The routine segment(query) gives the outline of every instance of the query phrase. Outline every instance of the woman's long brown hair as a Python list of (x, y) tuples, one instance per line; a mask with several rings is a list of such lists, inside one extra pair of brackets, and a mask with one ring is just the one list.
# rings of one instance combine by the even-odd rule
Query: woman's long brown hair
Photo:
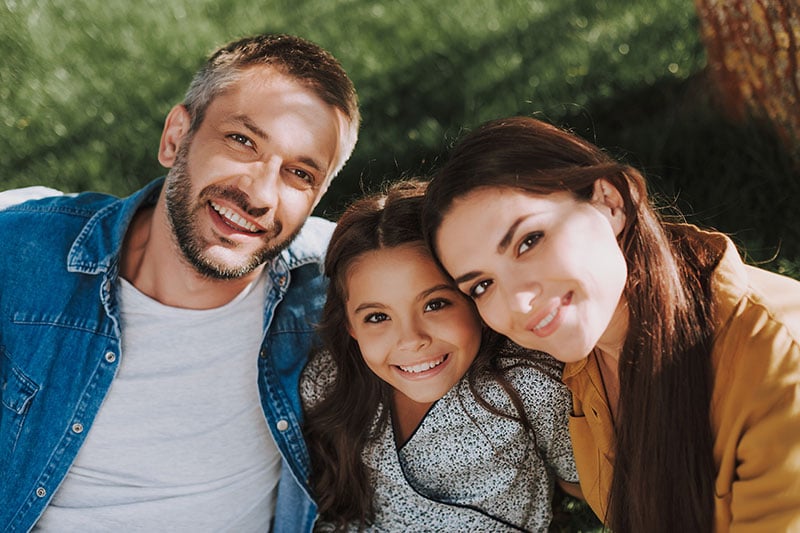
[(628, 263), (628, 278), (623, 292), (629, 306), (629, 329), (619, 361), (620, 392), (613, 477), (607, 517), (600, 517), (616, 533), (636, 532), (711, 531), (713, 526), (715, 468), (712, 455), (713, 441), (710, 416), (712, 377), (710, 353), (713, 334), (710, 304), (710, 274), (718, 258), (704, 257), (701, 249), (686, 240), (679, 228), (665, 225), (649, 200), (644, 178), (635, 168), (614, 161), (599, 148), (567, 132), (533, 118), (516, 117), (488, 122), (460, 141), (428, 188), (423, 213), (423, 225), (429, 245), (435, 251), (435, 235), (455, 200), (479, 188), (503, 187), (539, 195), (568, 190), (581, 200), (590, 201), (595, 180), (605, 178), (618, 189), (624, 200), (626, 224), (618, 240)]

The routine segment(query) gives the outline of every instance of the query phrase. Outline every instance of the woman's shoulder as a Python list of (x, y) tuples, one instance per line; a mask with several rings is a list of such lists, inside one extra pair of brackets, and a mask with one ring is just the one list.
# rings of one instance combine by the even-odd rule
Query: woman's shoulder
[(800, 281), (760, 268), (744, 264), (732, 242), (728, 239), (728, 247), (712, 276), (712, 295), (718, 339), (732, 333), (749, 341), (762, 344), (761, 353), (770, 353), (774, 349), (783, 350), (787, 343), (797, 345), (800, 341)]

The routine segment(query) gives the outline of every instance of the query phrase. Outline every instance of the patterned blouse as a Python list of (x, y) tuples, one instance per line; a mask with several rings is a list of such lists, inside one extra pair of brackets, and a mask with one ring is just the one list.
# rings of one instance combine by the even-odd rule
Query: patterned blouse
[[(535, 363), (513, 357), (522, 349), (509, 344), (503, 351), (506, 375), (522, 399), (534, 432), (526, 431), (521, 423), (494, 414), (477, 402), (465, 377), (431, 407), (412, 436), (400, 448), (396, 444), (392, 423), (388, 424), (377, 440), (369, 442), (362, 455), (375, 487), (375, 519), (370, 531), (546, 531), (552, 518), (552, 496), (556, 477), (572, 483), (578, 481), (568, 429), (568, 417), (571, 406), (570, 393), (560, 380), (561, 365), (544, 353), (526, 351)], [(329, 354), (321, 353), (311, 360), (301, 379), (301, 394), (305, 405), (312, 405), (335, 379), (335, 369)], [(477, 381), (480, 396), (504, 413), (517, 413), (508, 395), (491, 377), (481, 375)], [(329, 526), (318, 522), (316, 531), (325, 531)]]

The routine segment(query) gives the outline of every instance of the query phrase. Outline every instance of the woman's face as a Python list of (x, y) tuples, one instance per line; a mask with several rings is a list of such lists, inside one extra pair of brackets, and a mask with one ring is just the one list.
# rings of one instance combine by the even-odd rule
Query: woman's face
[(475, 358), (481, 342), (481, 325), (472, 305), (440, 270), (422, 243), (367, 252), (348, 268), (346, 279), (347, 300), (346, 307), (350, 334), (356, 340), (367, 366), (378, 376), (408, 398), (419, 403), (430, 403), (439, 399), (461, 379)]
[(616, 239), (623, 227), (625, 218), (619, 193), (606, 180), (597, 180), (592, 202), (579, 201), (571, 193), (561, 192), (544, 195), (533, 195), (509, 188), (492, 188), (478, 189), (455, 201), (436, 235), (436, 247), (443, 265), (454, 278), (460, 290), (473, 298), (482, 317), (489, 326), (522, 346), (547, 352), (563, 362), (574, 362), (586, 357), (596, 345), (609, 350), (619, 350), (627, 327), (627, 318), (621, 298), (627, 275), (626, 262)]

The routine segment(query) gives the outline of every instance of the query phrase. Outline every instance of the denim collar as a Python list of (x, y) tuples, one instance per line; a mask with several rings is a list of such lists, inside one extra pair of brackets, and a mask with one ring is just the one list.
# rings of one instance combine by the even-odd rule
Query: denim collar
[[(67, 259), (67, 269), (72, 272), (95, 274), (107, 272), (117, 263), (128, 228), (136, 212), (142, 207), (155, 205), (164, 183), (164, 176), (153, 181), (130, 196), (113, 202), (100, 209), (89, 220), (73, 243)], [(267, 266), (268, 271), (277, 272), (291, 270), (309, 263), (321, 262), (330, 233), (330, 223), (322, 219), (310, 217), (299, 234), (287, 248)]]

